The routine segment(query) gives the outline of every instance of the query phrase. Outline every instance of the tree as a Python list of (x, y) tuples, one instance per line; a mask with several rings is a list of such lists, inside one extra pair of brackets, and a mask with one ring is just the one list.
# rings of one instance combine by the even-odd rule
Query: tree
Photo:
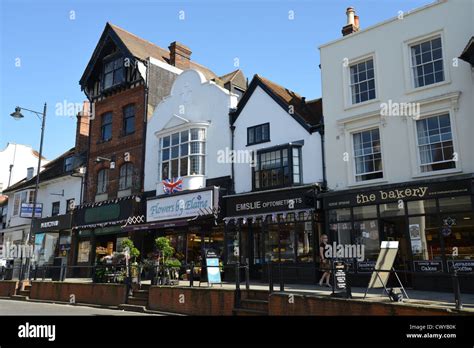
[(135, 247), (133, 241), (131, 240), (132, 239), (126, 238), (121, 242), (121, 246), (123, 249), (128, 248), (130, 253), (130, 257), (134, 259), (132, 260), (135, 262), (137, 257), (140, 255), (140, 251)]
[(155, 244), (159, 254), (158, 263), (159, 265), (161, 259), (163, 265), (164, 264), (165, 264), (167, 258), (171, 257), (174, 253), (174, 249), (170, 244), (170, 242), (168, 238), (164, 237), (159, 237), (155, 239)]

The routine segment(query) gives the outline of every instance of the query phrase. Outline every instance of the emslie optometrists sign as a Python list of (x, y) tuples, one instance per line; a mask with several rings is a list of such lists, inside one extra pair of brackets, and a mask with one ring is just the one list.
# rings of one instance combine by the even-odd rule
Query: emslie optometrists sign
[(386, 203), (389, 202), (399, 201), (428, 199), (438, 197), (466, 194), (472, 193), (472, 184), (470, 180), (459, 180), (457, 181), (452, 181), (433, 183), (429, 184), (411, 185), (391, 187), (385, 187), (381, 186), (379, 189), (373, 189), (365, 191), (359, 191), (352, 193), (344, 193), (331, 195), (327, 195), (324, 200), (324, 208), (335, 208), (339, 207)]
[(147, 201), (147, 222), (193, 217), (212, 211), (214, 204), (214, 190), (199, 191), (195, 192), (152, 199)]

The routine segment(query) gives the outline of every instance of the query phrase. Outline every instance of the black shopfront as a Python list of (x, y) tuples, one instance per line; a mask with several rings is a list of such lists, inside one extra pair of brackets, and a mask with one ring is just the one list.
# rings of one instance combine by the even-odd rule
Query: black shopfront
[[(455, 269), (460, 273), (472, 273), (474, 268), (474, 182), (472, 176), (461, 176), (441, 179), (390, 185), (384, 185), (362, 189), (333, 192), (322, 194), (326, 223), (326, 227), (331, 242), (335, 241), (340, 244), (364, 244), (365, 260), (354, 261), (354, 268), (359, 274), (354, 285), (365, 286), (378, 255), (381, 241), (399, 241), (399, 252), (394, 266), (396, 270), (408, 272), (400, 272), (402, 281), (408, 288), (452, 291), (452, 279), (446, 275)], [(466, 291), (474, 291), (473, 280), (466, 277), (461, 282), (461, 290)]]
[[(280, 273), (285, 282), (298, 283), (314, 282), (318, 276), (317, 263), (318, 242), (322, 224), (320, 212), (314, 208), (317, 206), (316, 196), (318, 187), (310, 185), (258, 192), (225, 196), (226, 215), (225, 222), (225, 240), (224, 257), (227, 265), (234, 265), (237, 261), (244, 265), (249, 265), (250, 279), (255, 280), (268, 281), (269, 272), (268, 265), (272, 265), (273, 280), (278, 281)], [(230, 271), (226, 276), (230, 281), (233, 275)], [(281, 274), (279, 268), (281, 264)]]

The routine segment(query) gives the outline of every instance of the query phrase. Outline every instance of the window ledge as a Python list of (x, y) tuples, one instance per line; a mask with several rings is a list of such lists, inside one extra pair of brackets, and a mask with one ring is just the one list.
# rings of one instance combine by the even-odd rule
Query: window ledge
[(377, 179), (369, 180), (361, 182), (351, 183), (346, 186), (348, 187), (360, 187), (369, 186), (377, 184), (381, 184), (388, 183), (388, 180), (381, 178), (383, 179)]
[(376, 103), (380, 103), (380, 99), (379, 98), (375, 98), (370, 100), (355, 104), (346, 105), (344, 108), (344, 111), (349, 111), (356, 108), (361, 107), (368, 105), (370, 105)]
[(463, 172), (462, 168), (454, 168), (456, 169), (451, 169), (436, 171), (427, 172), (423, 173), (419, 173), (411, 176), (413, 177), (411, 178), (423, 178), (433, 176), (445, 175), (461, 173)]
[[(446, 80), (444, 81), (420, 87), (410, 87), (406, 92), (407, 95), (417, 93), (415, 92), (420, 92), (425, 91), (430, 89), (439, 87), (450, 84), (451, 82), (450, 80)], [(412, 81), (411, 81), (412, 83), (414, 82)]]

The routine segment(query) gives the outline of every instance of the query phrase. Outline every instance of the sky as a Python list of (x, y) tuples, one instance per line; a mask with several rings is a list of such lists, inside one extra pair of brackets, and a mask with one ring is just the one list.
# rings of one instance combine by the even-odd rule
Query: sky
[(33, 114), (24, 112), (25, 118), (18, 121), (10, 117), (16, 105), (42, 112), (45, 101), (48, 106), (43, 154), (47, 159), (53, 159), (74, 146), (76, 121), (72, 107), (81, 104), (86, 98), (79, 85), (79, 80), (108, 21), (164, 48), (174, 41), (182, 42), (192, 50), (191, 59), (209, 68), (219, 76), (234, 70), (236, 61), (249, 80), (257, 73), (310, 99), (321, 97), (321, 85), (318, 46), (341, 37), (341, 28), (346, 22), (345, 8), (353, 6), (360, 18), (361, 29), (396, 16), (399, 11), (407, 11), (433, 2), (430, 0), (201, 0), (0, 0), (0, 151), (10, 142), (39, 148), (41, 123)]

